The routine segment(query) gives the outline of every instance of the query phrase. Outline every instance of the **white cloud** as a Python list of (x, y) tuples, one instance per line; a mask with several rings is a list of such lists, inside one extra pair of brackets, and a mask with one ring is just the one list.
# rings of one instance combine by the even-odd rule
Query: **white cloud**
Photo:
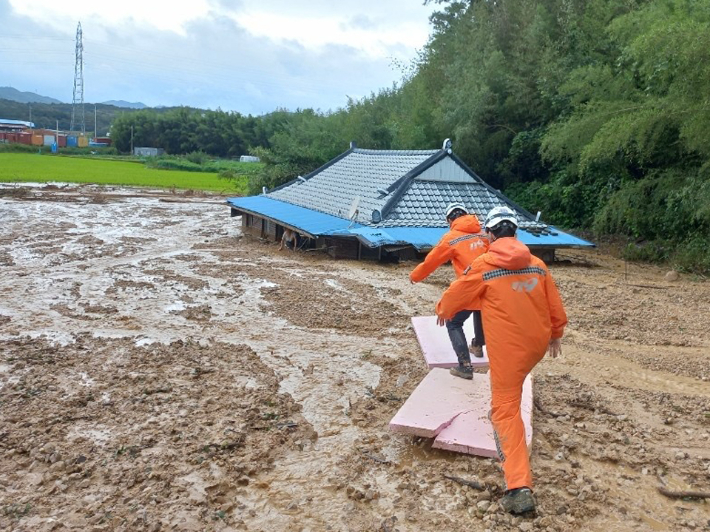
[(187, 2), (157, 2), (133, 0), (82, 2), (79, 10), (73, 11), (70, 4), (53, 0), (8, 0), (16, 13), (58, 28), (66, 28), (66, 24), (73, 21), (75, 27), (77, 19), (98, 23), (117, 24), (128, 22), (154, 27), (163, 31), (172, 31), (182, 34), (184, 24), (201, 16), (209, 9), (207, 0), (191, 0)]
[[(423, 7), (410, 0), (364, 1), (349, 6), (323, 1), (194, 0), (190, 5), (130, 1), (117, 3), (82, 5), (82, 25), (84, 33), (85, 101), (90, 102), (117, 99), (141, 101), (149, 105), (188, 105), (260, 114), (279, 107), (332, 109), (345, 104), (347, 96), (358, 98), (391, 84), (402, 76), (391, 65), (393, 59), (408, 61), (426, 43), (431, 6)], [(64, 4), (42, 0), (0, 0), (0, 22), (12, 29), (12, 35), (0, 35), (0, 78), (7, 85), (70, 101), (73, 83), (74, 37), (77, 21)]]
[(259, 8), (232, 15), (234, 20), (244, 27), (248, 32), (258, 36), (263, 36), (278, 42), (294, 41), (309, 49), (316, 49), (331, 44), (342, 44), (362, 51), (373, 57), (390, 57), (394, 49), (403, 47), (414, 49), (422, 46), (426, 41), (428, 34), (428, 26), (421, 21), (406, 21), (392, 22), (388, 27), (366, 15), (350, 16), (346, 13), (342, 14), (327, 13), (311, 14), (303, 13), (294, 15), (258, 9)]

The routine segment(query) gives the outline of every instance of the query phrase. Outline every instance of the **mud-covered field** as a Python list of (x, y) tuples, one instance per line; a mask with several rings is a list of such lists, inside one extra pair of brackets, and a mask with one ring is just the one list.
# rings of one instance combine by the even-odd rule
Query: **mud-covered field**
[[(664, 270), (621, 262), (599, 252), (563, 251), (552, 269), (571, 318), (560, 359), (543, 361), (535, 372), (533, 465), (539, 509), (536, 515), (512, 518), (497, 507), (503, 481), (496, 461), (434, 450), (430, 441), (389, 433), (386, 424), (427, 372), (408, 319), (429, 313), (453, 274), (445, 267), (422, 284), (410, 286), (407, 276), (414, 263), (391, 265), (333, 260), (321, 254), (277, 251), (278, 245), (243, 236), (219, 197), (190, 197), (86, 186), (74, 188), (0, 189), (0, 530), (189, 530), (339, 531), (530, 530), (561, 531), (710, 530), (710, 500), (667, 498), (658, 489), (710, 492), (710, 284), (694, 277), (666, 280)], [(445, 479), (444, 475), (480, 482), (488, 489), (479, 490)]]

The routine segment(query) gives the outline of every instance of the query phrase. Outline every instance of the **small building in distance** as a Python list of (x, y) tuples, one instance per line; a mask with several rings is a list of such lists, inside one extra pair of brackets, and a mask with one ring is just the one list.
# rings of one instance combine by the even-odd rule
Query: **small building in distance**
[(134, 147), (134, 155), (142, 157), (156, 157), (164, 154), (164, 148), (142, 147)]
[(0, 132), (19, 133), (24, 132), (29, 129), (34, 129), (34, 122), (16, 120), (6, 119), (0, 118)]
[(101, 144), (107, 146), (111, 146), (112, 144), (112, 140), (110, 137), (104, 136), (106, 137), (92, 137), (91, 142), (95, 145)]
[(491, 209), (498, 206), (508, 206), (516, 212), (520, 222), (518, 238), (531, 248), (532, 252), (547, 262), (554, 260), (556, 248), (569, 247), (594, 247), (591, 243), (548, 225), (489, 185), (453, 153), (448, 138), (440, 150), (381, 150), (359, 149), (352, 142), (350, 149), (306, 176), (300, 176), (281, 186), (257, 196), (232, 198), (227, 201), (231, 208), (232, 216), (240, 216), (244, 232), (278, 242), (287, 228), (308, 240), (298, 246), (325, 249), (332, 257), (359, 259), (414, 259), (429, 251), (449, 229), (444, 214), (448, 203), (461, 202), (482, 221)]
[(0, 119), (0, 143), (7, 144), (14, 144), (14, 143), (30, 145), (32, 144), (32, 129), (35, 125), (31, 122), (17, 120), (5, 119)]
[(245, 155), (241, 155), (239, 161), (242, 162), (260, 162), (260, 158), (255, 156)]

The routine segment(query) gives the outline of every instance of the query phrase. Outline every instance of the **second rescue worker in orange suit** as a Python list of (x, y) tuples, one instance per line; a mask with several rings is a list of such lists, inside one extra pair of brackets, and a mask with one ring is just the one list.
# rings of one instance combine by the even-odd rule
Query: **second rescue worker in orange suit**
[(438, 318), (449, 319), (462, 309), (481, 308), (489, 360), (492, 397), (490, 417), (493, 425), (506, 483), (506, 493), (500, 503), (507, 512), (522, 513), (535, 509), (535, 503), (532, 494), (532, 478), (524, 427), (520, 412), (523, 381), (548, 350), (554, 359), (561, 351), (560, 342), (567, 319), (559, 294), (551, 275), (543, 261), (531, 255), (529, 249), (514, 236), (518, 225), (516, 214), (507, 207), (497, 207), (488, 214), (485, 227), (491, 238), (489, 251), (474, 261), (469, 270), (450, 285), (437, 305)]
[[(470, 214), (462, 203), (451, 203), (446, 207), (445, 216), (450, 229), (427, 255), (424, 261), (411, 272), (409, 280), (413, 283), (421, 282), (444, 263), (451, 261), (456, 277), (460, 277), (465, 268), (488, 249), (488, 237), (482, 233), (478, 218), (474, 215)], [(456, 313), (446, 324), (451, 343), (458, 360), (458, 366), (450, 369), (453, 375), (467, 379), (473, 379), (470, 354), (479, 357), (483, 356), (484, 337), (479, 307), (467, 307)], [(474, 337), (470, 350), (463, 329), (463, 324), (473, 313)]]

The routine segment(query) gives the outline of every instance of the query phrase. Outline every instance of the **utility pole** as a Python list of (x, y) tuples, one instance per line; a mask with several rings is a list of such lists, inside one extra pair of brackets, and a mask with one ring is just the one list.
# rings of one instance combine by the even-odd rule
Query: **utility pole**
[(32, 122), (31, 106), (31, 102), (28, 103), (29, 107), (29, 116), (30, 128), (33, 129)]
[(130, 147), (130, 151), (131, 155), (133, 155), (134, 149), (133, 145), (134, 139), (133, 134), (134, 136), (134, 129), (132, 124), (131, 129)]
[(95, 113), (94, 128), (94, 138), (98, 136), (97, 133), (97, 107), (95, 103), (94, 108)]

